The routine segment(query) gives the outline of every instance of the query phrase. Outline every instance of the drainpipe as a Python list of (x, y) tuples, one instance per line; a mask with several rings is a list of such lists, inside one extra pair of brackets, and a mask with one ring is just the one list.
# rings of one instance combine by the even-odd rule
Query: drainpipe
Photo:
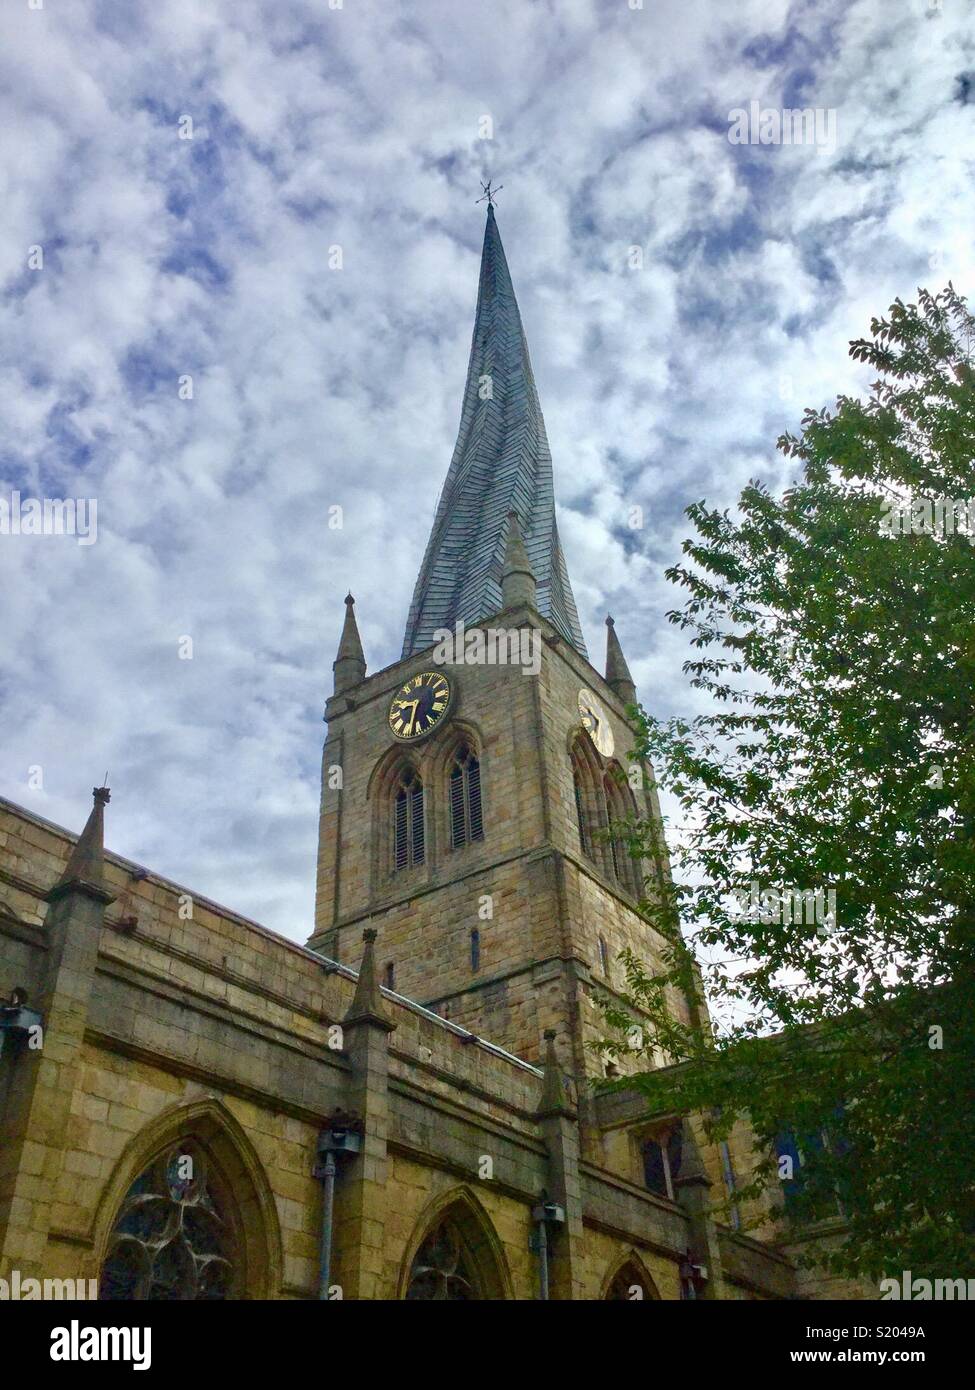
[(319, 1284), (318, 1300), (328, 1302), (331, 1284), (331, 1267), (335, 1178), (337, 1171), (337, 1158), (341, 1156), (349, 1159), (360, 1153), (362, 1138), (362, 1122), (337, 1110), (326, 1128), (320, 1132), (317, 1148), (318, 1160), (312, 1174), (321, 1181), (323, 1186)]
[(333, 1152), (326, 1152), (325, 1158), (319, 1170), (323, 1185), (321, 1246), (319, 1288), (318, 1300), (327, 1301), (329, 1297), (331, 1266), (334, 1184), (336, 1165)]
[(536, 1231), (530, 1243), (530, 1247), (538, 1256), (538, 1265), (539, 1301), (549, 1301), (549, 1284), (548, 1251), (549, 1247), (548, 1228), (549, 1224), (557, 1226), (565, 1223), (565, 1210), (554, 1202), (545, 1199), (541, 1203), (532, 1209), (532, 1218), (536, 1225)]

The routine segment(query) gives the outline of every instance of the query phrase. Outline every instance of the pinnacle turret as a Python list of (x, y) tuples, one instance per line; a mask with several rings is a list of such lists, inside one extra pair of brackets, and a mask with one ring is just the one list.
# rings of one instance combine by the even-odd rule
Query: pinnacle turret
[(104, 806), (110, 801), (110, 790), (106, 787), (93, 788), (93, 806), (83, 831), (73, 847), (66, 866), (57, 882), (47, 894), (48, 901), (53, 902), (71, 892), (82, 892), (107, 904), (115, 899), (104, 883)]
[(364, 948), (352, 1002), (344, 1020), (346, 1026), (362, 1022), (368, 1022), (390, 1031), (396, 1027), (387, 1016), (376, 970), (375, 953), (376, 929), (366, 927), (363, 931)]
[(537, 582), (522, 539), (517, 513), (513, 511), (508, 514), (507, 535), (501, 586), (503, 608), (526, 604), (534, 607), (537, 603)]
[(555, 1115), (568, 1114), (572, 1112), (572, 1107), (566, 1096), (562, 1072), (555, 1047), (556, 1031), (548, 1028), (543, 1034), (545, 1045), (543, 1061), (543, 1078), (542, 1093), (537, 1114), (539, 1118)]
[(636, 689), (616, 633), (614, 621), (610, 615), (606, 617), (607, 634), (607, 648), (605, 678), (607, 683), (626, 705), (636, 704)]
[(354, 599), (350, 592), (345, 598), (346, 612), (336, 659), (333, 663), (334, 681), (334, 690), (336, 694), (342, 693), (356, 686), (365, 678), (366, 665), (354, 611)]

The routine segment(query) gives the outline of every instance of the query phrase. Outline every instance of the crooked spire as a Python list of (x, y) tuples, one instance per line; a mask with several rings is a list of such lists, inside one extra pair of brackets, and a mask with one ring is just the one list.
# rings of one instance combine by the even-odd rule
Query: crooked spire
[(478, 300), (458, 437), (415, 588), (404, 639), (403, 656), (432, 646), (437, 628), (452, 628), (459, 619), (472, 625), (501, 609), (508, 515), (517, 511), (528, 559), (537, 584), (536, 608), (583, 656), (588, 658), (561, 548), (556, 521), (551, 456), (521, 320), (492, 205), (488, 204), (482, 256)]

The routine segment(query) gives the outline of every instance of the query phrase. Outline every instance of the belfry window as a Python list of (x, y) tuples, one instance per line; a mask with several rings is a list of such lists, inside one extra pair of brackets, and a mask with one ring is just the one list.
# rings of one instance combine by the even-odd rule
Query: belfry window
[(101, 1300), (192, 1301), (224, 1300), (235, 1297), (238, 1259), (231, 1225), (211, 1187), (204, 1155), (192, 1144), (176, 1144), (150, 1164), (130, 1186), (115, 1221), (101, 1273), (99, 1296)]
[(579, 773), (574, 769), (573, 776), (574, 799), (581, 850), (587, 855), (591, 855), (591, 849), (584, 805), (583, 794)]
[(480, 767), (478, 760), (467, 744), (460, 744), (455, 755), (449, 776), (449, 794), (451, 845), (455, 848), (483, 839), (483, 822), (481, 800)]
[(581, 851), (610, 879), (636, 898), (642, 897), (644, 883), (639, 863), (629, 852), (625, 823), (636, 817), (636, 806), (619, 763), (603, 764), (588, 734), (581, 733), (574, 740), (571, 750), (574, 807)]
[(393, 809), (394, 825), (393, 867), (397, 870), (423, 863), (425, 850), (424, 831), (424, 798), (422, 782), (414, 769), (407, 767), (402, 773), (395, 793)]
[(599, 828), (596, 793), (596, 782), (598, 763), (595, 751), (588, 739), (588, 735), (580, 735), (572, 745), (571, 756), (574, 806), (580, 849), (585, 856), (596, 862), (600, 851), (595, 842), (595, 834)]
[[(617, 831), (608, 835), (606, 870), (627, 891), (640, 898), (643, 887), (642, 879), (637, 861), (633, 859), (621, 834)], [(611, 830), (634, 814), (632, 798), (622, 781), (622, 775), (617, 765), (612, 765), (603, 778), (602, 789), (606, 811), (606, 824)]]

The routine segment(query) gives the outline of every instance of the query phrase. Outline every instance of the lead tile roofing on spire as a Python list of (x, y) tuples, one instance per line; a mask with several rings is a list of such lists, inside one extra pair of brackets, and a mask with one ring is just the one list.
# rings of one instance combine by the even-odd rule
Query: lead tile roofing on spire
[(584, 657), (588, 658), (557, 530), (551, 456), (521, 320), (493, 209), (488, 204), (476, 315), (458, 437), (415, 588), (401, 653), (406, 656), (432, 646), (437, 628), (452, 628), (458, 619), (471, 626), (502, 608), (501, 579), (506, 541), (506, 518), (512, 510), (517, 513), (524, 542), (536, 578), (538, 610)]

